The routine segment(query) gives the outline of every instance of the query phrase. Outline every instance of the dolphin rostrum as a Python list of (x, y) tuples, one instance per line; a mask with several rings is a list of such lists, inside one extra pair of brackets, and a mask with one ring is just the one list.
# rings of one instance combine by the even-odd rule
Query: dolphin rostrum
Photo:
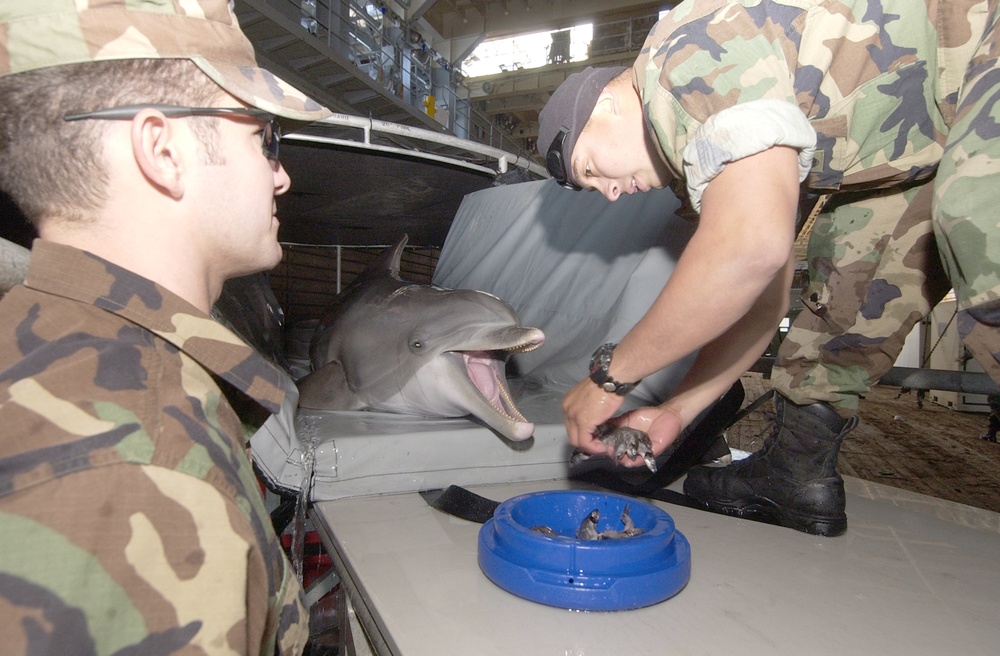
[(516, 312), (503, 300), (482, 291), (449, 289), (402, 280), (399, 273), (401, 255), (408, 238), (404, 235), (394, 246), (386, 249), (335, 301), (321, 319), (310, 342), (311, 373), (298, 380), (301, 408), (333, 410), (372, 410), (435, 417), (474, 416), (506, 438), (517, 441), (531, 438), (535, 427), (517, 410), (507, 385), (504, 368), (509, 353), (534, 350), (545, 341), (541, 329), (521, 327)]

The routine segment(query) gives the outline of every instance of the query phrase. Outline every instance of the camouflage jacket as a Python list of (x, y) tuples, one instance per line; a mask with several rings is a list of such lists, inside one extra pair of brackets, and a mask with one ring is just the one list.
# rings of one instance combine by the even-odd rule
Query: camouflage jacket
[(779, 144), (799, 149), (800, 180), (820, 194), (851, 186), (886, 187), (931, 175), (940, 159), (968, 63), (985, 28), (989, 10), (998, 0), (687, 0), (671, 10), (651, 31), (633, 68), (647, 120), (665, 159), (684, 180), (696, 210), (704, 187), (727, 163)]
[(25, 285), (13, 288), (0, 302), (0, 627), (4, 654), (300, 654), (308, 633), (301, 589), (278, 543), (246, 453), (247, 411), (256, 408), (255, 423), (277, 410), (283, 398), (279, 372), (220, 324), (156, 284), (90, 254), (39, 240), (34, 245)]

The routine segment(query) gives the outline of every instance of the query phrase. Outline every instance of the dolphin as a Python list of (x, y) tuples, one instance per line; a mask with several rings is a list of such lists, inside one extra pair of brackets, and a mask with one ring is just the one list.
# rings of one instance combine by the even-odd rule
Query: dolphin
[(518, 410), (510, 394), (505, 375), (505, 363), (510, 353), (531, 351), (541, 346), (545, 338), (541, 329), (521, 326), (516, 312), (503, 300), (482, 291), (449, 289), (403, 280), (400, 276), (400, 257), (409, 238), (405, 235), (387, 249), (329, 306), (316, 328), (310, 344), (311, 373), (298, 380), (301, 408), (328, 410), (371, 410), (434, 417), (459, 417), (472, 415), (504, 437), (517, 442), (532, 437), (535, 427)]

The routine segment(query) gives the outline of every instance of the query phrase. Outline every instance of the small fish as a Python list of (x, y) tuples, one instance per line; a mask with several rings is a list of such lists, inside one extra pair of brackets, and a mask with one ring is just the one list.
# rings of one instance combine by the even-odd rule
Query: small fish
[(594, 436), (607, 446), (613, 447), (615, 461), (619, 460), (623, 455), (634, 459), (641, 457), (650, 471), (656, 473), (657, 467), (650, 438), (647, 433), (638, 429), (623, 426), (615, 427), (605, 423), (597, 427)]
[[(597, 527), (600, 517), (600, 509), (595, 509), (588, 514), (576, 531), (576, 539), (592, 541), (597, 540), (622, 539), (641, 535), (644, 531), (636, 527), (630, 516), (630, 507), (626, 505), (620, 517), (624, 529), (620, 531), (612, 529), (598, 532)], [(561, 535), (549, 527), (542, 525), (532, 526), (530, 530), (550, 536), (557, 536)]]
[(601, 539), (596, 527), (600, 517), (600, 511), (596, 508), (586, 517), (577, 530), (576, 537), (581, 540), (594, 540)]
[(541, 533), (545, 535), (554, 536), (561, 535), (555, 531), (548, 526), (540, 525), (532, 526), (530, 530), (535, 531)]
[(610, 529), (603, 531), (598, 535), (598, 539), (620, 539), (632, 537), (643, 534), (643, 530), (635, 527), (634, 523), (630, 516), (630, 507), (626, 505), (620, 517), (624, 527), (621, 531)]

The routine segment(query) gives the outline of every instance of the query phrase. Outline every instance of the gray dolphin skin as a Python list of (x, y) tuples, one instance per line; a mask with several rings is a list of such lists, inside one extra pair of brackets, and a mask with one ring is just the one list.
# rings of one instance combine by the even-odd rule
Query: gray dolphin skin
[(403, 280), (399, 273), (401, 255), (408, 239), (405, 235), (393, 246), (385, 250), (335, 301), (320, 320), (309, 347), (312, 372), (298, 381), (301, 408), (328, 410), (371, 410), (435, 417), (459, 417), (473, 415), (501, 435), (516, 442), (532, 437), (535, 427), (517, 410), (507, 385), (504, 368), (509, 354), (534, 350), (545, 341), (540, 329), (520, 326), (516, 312), (503, 300), (482, 291), (448, 289)]

